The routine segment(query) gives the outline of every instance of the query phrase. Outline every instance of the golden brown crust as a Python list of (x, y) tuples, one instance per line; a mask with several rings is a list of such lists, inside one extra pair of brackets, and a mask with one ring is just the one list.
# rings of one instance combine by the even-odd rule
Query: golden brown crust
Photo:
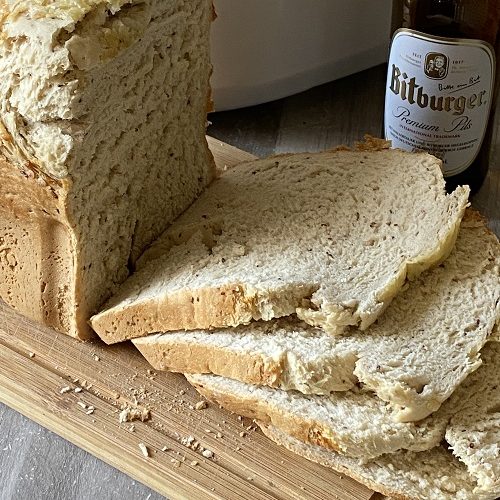
[(88, 328), (78, 329), (77, 324), (77, 300), (74, 281), (76, 258), (72, 231), (66, 219), (66, 197), (70, 185), (68, 181), (57, 181), (41, 173), (32, 165), (27, 164), (19, 168), (4, 161), (0, 161), (0, 198), (2, 202), (0, 209), (0, 297), (8, 304), (27, 316), (57, 330), (79, 338), (85, 338), (91, 334)]
[(185, 375), (188, 380), (202, 396), (210, 400), (215, 401), (230, 411), (246, 417), (256, 419), (266, 423), (270, 423), (286, 433), (302, 442), (321, 446), (337, 452), (341, 452), (341, 448), (335, 438), (332, 434), (331, 429), (327, 429), (318, 422), (308, 421), (299, 416), (287, 413), (283, 413), (278, 410), (271, 412), (263, 401), (258, 398), (251, 399), (247, 398), (240, 398), (212, 388), (208, 389), (198, 382), (188, 374)]
[(272, 427), (261, 421), (257, 421), (257, 423), (265, 435), (279, 446), (283, 446), (290, 451), (299, 455), (309, 460), (324, 466), (331, 468), (339, 473), (346, 475), (369, 488), (395, 500), (418, 500), (403, 493), (403, 492), (389, 488), (384, 485), (369, 480), (353, 471), (347, 467), (333, 460), (327, 463), (312, 451), (304, 448), (293, 447), (289, 441), (281, 438), (282, 437), (273, 431)]
[(279, 387), (282, 378), (284, 361), (282, 357), (278, 359), (266, 358), (254, 353), (237, 353), (229, 351), (224, 347), (204, 345), (193, 343), (174, 343), (167, 345), (158, 342), (137, 340), (132, 342), (155, 370), (183, 373), (214, 373), (232, 379), (240, 380), (247, 383), (257, 385), (266, 385), (272, 387)]
[(254, 307), (253, 298), (245, 295), (244, 288), (239, 283), (221, 287), (200, 289), (195, 291), (180, 291), (167, 297), (158, 298), (144, 303), (136, 303), (121, 310), (117, 315), (117, 310), (105, 310), (91, 318), (91, 324), (94, 329), (107, 344), (147, 335), (153, 332), (183, 330), (196, 330), (206, 328), (208, 324), (212, 328), (243, 324), (251, 321)]

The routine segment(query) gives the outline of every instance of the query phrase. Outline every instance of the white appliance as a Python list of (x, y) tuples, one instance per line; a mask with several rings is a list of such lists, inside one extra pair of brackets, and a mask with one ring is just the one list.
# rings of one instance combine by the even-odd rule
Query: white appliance
[(217, 111), (257, 104), (281, 98), (376, 65), (386, 60), (390, 36), (392, 0), (214, 0), (218, 18), (212, 26), (212, 56), (214, 67), (212, 82), (215, 105)]

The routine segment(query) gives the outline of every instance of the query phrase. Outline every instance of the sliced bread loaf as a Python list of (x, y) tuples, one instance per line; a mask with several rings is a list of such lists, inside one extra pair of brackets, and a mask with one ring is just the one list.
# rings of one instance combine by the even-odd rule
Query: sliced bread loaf
[(493, 500), (500, 494), (498, 490), (485, 491), (479, 490), (474, 477), (470, 475), (465, 466), (442, 446), (420, 453), (406, 451), (385, 455), (368, 462), (350, 458), (320, 446), (304, 443), (268, 424), (258, 422), (264, 434), (276, 443), (305, 458), (331, 468), (354, 479), (372, 489), (392, 499), (405, 500)]
[(135, 339), (134, 343), (155, 369), (189, 373), (211, 373), (253, 384), (263, 384), (287, 390), (297, 390), (306, 394), (323, 394), (351, 389), (357, 382), (374, 391), (381, 399), (395, 404), (395, 417), (401, 421), (419, 420), (436, 411), (466, 377), (480, 365), (479, 353), (500, 318), (500, 282), (499, 278), (500, 246), (496, 237), (489, 231), (478, 214), (469, 210), (464, 218), (455, 249), (445, 262), (412, 282), (406, 290), (396, 297), (385, 313), (370, 329), (369, 335), (359, 331), (343, 337), (334, 337), (305, 323), (284, 318), (267, 322), (253, 322), (249, 325), (212, 331), (172, 332)]
[(446, 258), (452, 249), (467, 202), (468, 188), (460, 187), (451, 195), (446, 195), (439, 160), (427, 154), (384, 149), (379, 151), (339, 151), (309, 154), (290, 154), (244, 163), (224, 173), (176, 222), (141, 260), (137, 271), (108, 303), (103, 311), (92, 318), (92, 326), (105, 341), (110, 343), (161, 331), (203, 329), (238, 325), (261, 319), (267, 320), (296, 313), (309, 324), (320, 326), (332, 334), (342, 333), (347, 325), (353, 325), (365, 329), (380, 315), (404, 284), (407, 277), (412, 278)]
[(206, 113), (209, 97), (209, 28), (213, 13), (211, 0), (36, 0), (0, 2), (0, 191), (0, 298), (33, 318), (70, 335), (84, 337), (91, 333), (87, 321), (125, 278), (139, 255), (193, 200), (213, 177), (214, 166), (205, 141)]

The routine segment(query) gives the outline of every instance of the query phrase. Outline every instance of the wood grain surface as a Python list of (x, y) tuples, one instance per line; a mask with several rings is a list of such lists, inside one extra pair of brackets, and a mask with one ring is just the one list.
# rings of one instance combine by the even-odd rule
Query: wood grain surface
[[(100, 457), (120, 468), (118, 461), (139, 472), (132, 477), (139, 477), (150, 462), (157, 460), (170, 472), (166, 477), (178, 475), (183, 479), (189, 470), (189, 487), (182, 480), (171, 483), (173, 497), (189, 493), (191, 498), (214, 497), (238, 498), (231, 489), (232, 481), (243, 477), (253, 497), (261, 490), (269, 499), (293, 495), (297, 498), (320, 498), (311, 495), (327, 494), (324, 498), (335, 498), (336, 493), (330, 486), (332, 473), (294, 457), (286, 451), (269, 445), (257, 431), (240, 438), (241, 422), (213, 407), (195, 412), (179, 400), (197, 401), (195, 394), (179, 395), (185, 384), (182, 378), (158, 373), (151, 382), (145, 364), (130, 346), (116, 346), (103, 353), (101, 344), (79, 344), (46, 330), (33, 336), (29, 321), (17, 318), (3, 306), (0, 310), (0, 324), (11, 325), (0, 330), (0, 399), (7, 400), (4, 384), (9, 386), (9, 404), (33, 418), (31, 400), (22, 399), (34, 392), (36, 404), (43, 404), (44, 411), (39, 414), (38, 421), (50, 429), (67, 429), (60, 433), (70, 439), (81, 426), (93, 424), (102, 411), (93, 445), (112, 442), (116, 438), (125, 441), (118, 454), (107, 448)], [(258, 156), (288, 151), (315, 151), (360, 139), (364, 133), (381, 134), (385, 68), (380, 66), (285, 99), (255, 107), (211, 115), (210, 135)], [(22, 499), (80, 500), (85, 499), (133, 499), (158, 500), (162, 496), (6, 406), (0, 404), (0, 496), (1, 500)], [(117, 407), (133, 400), (133, 389), (151, 384), (154, 390), (164, 390), (165, 406), (173, 409), (152, 417), (150, 422), (136, 424), (135, 434), (117, 425)], [(491, 227), (500, 234), (500, 166), (498, 160), (499, 129), (497, 125), (488, 178), (472, 203), (489, 218)], [(109, 366), (112, 385), (104, 387), (96, 383), (94, 390), (66, 394), (62, 399), (58, 391), (67, 384), (77, 387), (68, 380), (83, 365), (90, 379), (102, 377)], [(179, 444), (174, 432), (194, 436), (215, 453), (215, 461), (208, 461)], [(97, 405), (94, 415), (74, 414), (75, 404), (79, 401)], [(205, 429), (221, 431), (217, 425), (228, 425), (229, 440), (220, 441)], [(143, 459), (136, 445), (141, 440), (152, 447), (152, 459)], [(51, 391), (41, 381), (35, 366), (50, 372)], [(202, 466), (181, 465), (178, 469), (172, 461), (183, 456), (189, 465), (192, 455)], [(14, 368), (24, 377), (18, 384), (4, 380)], [(120, 400), (110, 400), (110, 387), (120, 387)], [(29, 349), (48, 349), (48, 354), (35, 354), (35, 358), (29, 358)], [(153, 466), (147, 473), (156, 482), (160, 466)], [(122, 369), (139, 374), (133, 379), (118, 375)], [(264, 475), (252, 477), (253, 465), (256, 461)], [(233, 156), (228, 149), (221, 161), (228, 164)], [(173, 448), (168, 452), (157, 451), (159, 444)], [(358, 498), (368, 498), (369, 493), (362, 488)], [(338, 495), (346, 499), (347, 489)], [(153, 436), (164, 435), (160, 442)], [(94, 360), (94, 353), (101, 357), (99, 361)], [(172, 414), (174, 428), (168, 421)], [(119, 360), (127, 356), (128, 363)]]
[[(349, 479), (279, 448), (264, 437), (251, 422), (237, 417), (210, 403), (207, 408), (195, 409), (201, 399), (181, 375), (154, 372), (130, 342), (110, 347), (98, 341), (83, 343), (38, 326), (1, 304), (0, 311), (0, 398), (2, 402), (169, 498), (276, 499), (369, 499), (373, 492)], [(209, 140), (219, 168), (227, 167), (254, 156), (215, 140)], [(128, 407), (150, 409), (152, 417), (144, 422), (119, 422), (120, 410)], [(203, 448), (213, 453), (213, 457), (204, 457), (202, 448), (186, 446), (186, 439), (195, 439)], [(149, 456), (145, 456), (139, 445), (145, 447)]]

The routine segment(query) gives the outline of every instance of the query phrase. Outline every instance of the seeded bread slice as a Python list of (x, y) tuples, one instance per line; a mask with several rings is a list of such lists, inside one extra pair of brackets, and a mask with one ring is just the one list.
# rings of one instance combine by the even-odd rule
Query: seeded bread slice
[(402, 423), (394, 421), (394, 410), (386, 403), (366, 391), (356, 389), (327, 396), (305, 395), (301, 393), (251, 385), (214, 375), (191, 374), (186, 376), (188, 380), (204, 397), (216, 401), (230, 411), (271, 424), (287, 433), (304, 442), (320, 445), (351, 457), (368, 459), (403, 449), (418, 451), (428, 450), (439, 444), (443, 438), (450, 415), (446, 408), (438, 410), (435, 415), (416, 423)]
[[(258, 420), (304, 443), (315, 445), (337, 452), (342, 456), (370, 461), (387, 453), (399, 453), (389, 462), (396, 463), (402, 455), (399, 450), (422, 451), (436, 447), (446, 436), (458, 458), (465, 463), (474, 479), (474, 491), (491, 498), (491, 492), (500, 493), (498, 478), (499, 463), (498, 446), (499, 420), (489, 419), (490, 414), (497, 411), (500, 398), (500, 344), (491, 341), (484, 349), (484, 363), (477, 371), (470, 375), (451, 397), (435, 414), (416, 424), (394, 424), (387, 420), (387, 408), (376, 403), (377, 398), (368, 396), (359, 391), (342, 393), (329, 396), (306, 396), (295, 393), (253, 386), (212, 375), (187, 375), (188, 379), (201, 394), (208, 398), (214, 399), (230, 410)], [(479, 435), (478, 448), (474, 445), (474, 452), (470, 453), (470, 439), (474, 440)], [(414, 474), (419, 475), (418, 466)], [(443, 429), (443, 435), (437, 435)]]
[(318, 446), (304, 443), (271, 425), (259, 423), (264, 433), (275, 442), (304, 457), (330, 467), (355, 479), (373, 489), (393, 498), (416, 499), (492, 499), (500, 497), (500, 417), (498, 412), (500, 403), (500, 344), (491, 341), (483, 350), (484, 365), (466, 380), (452, 398), (451, 405), (460, 405), (460, 410), (451, 419), (446, 432), (446, 440), (452, 448), (439, 446), (428, 451), (416, 453), (407, 451), (384, 455), (368, 462), (353, 459)]
[(476, 378), (473, 389), (467, 392), (462, 402), (466, 407), (453, 417), (446, 431), (446, 439), (455, 455), (466, 464), (469, 471), (477, 477), (478, 485), (485, 491), (496, 491), (500, 496), (500, 353), (500, 345), (496, 343), (491, 343), (482, 355), (485, 364), (496, 364), (496, 370), (489, 373), (488, 377)]
[(137, 271), (108, 303), (103, 311), (92, 318), (92, 326), (105, 342), (111, 343), (160, 331), (203, 329), (238, 325), (261, 319), (267, 320), (296, 313), (307, 322), (333, 334), (341, 333), (349, 324), (365, 329), (380, 315), (404, 284), (407, 277), (412, 278), (446, 258), (453, 247), (467, 202), (468, 187), (459, 187), (451, 196), (445, 193), (439, 160), (427, 154), (384, 149), (379, 151), (339, 151), (308, 154), (290, 154), (244, 163), (224, 173), (175, 223), (139, 262)]
[(478, 490), (475, 478), (469, 474), (465, 466), (442, 446), (420, 453), (405, 451), (382, 456), (372, 461), (366, 462), (344, 456), (319, 446), (304, 443), (290, 436), (273, 426), (257, 422), (266, 436), (276, 443), (305, 458), (331, 468), (354, 479), (372, 489), (394, 499), (403, 500), (494, 500), (499, 492)]
[(172, 332), (135, 339), (134, 343), (155, 369), (189, 373), (211, 373), (253, 384), (263, 384), (287, 390), (297, 390), (306, 394), (327, 394), (331, 392), (350, 390), (359, 380), (382, 399), (395, 405), (395, 417), (400, 421), (420, 420), (438, 409), (464, 379), (481, 364), (479, 353), (500, 318), (500, 282), (499, 278), (500, 246), (495, 235), (489, 232), (480, 216), (475, 212), (468, 210), (462, 224), (455, 249), (444, 263), (415, 280), (406, 290), (396, 297), (385, 313), (370, 329), (370, 334), (355, 332), (348, 336), (334, 337), (305, 323), (287, 318), (212, 331)]

